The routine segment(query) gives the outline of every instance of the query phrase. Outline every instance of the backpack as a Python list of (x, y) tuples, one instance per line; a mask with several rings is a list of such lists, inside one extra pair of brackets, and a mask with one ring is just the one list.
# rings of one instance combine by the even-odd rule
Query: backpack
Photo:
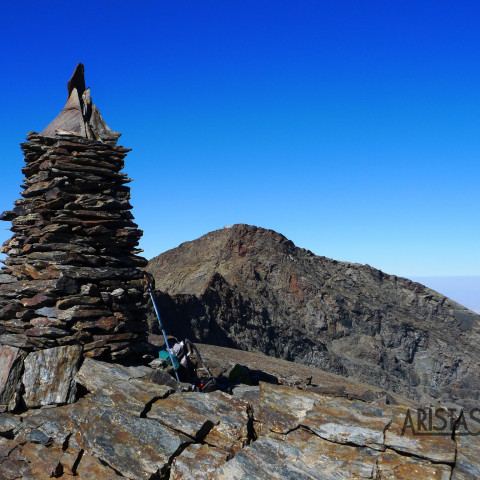
[[(205, 365), (197, 348), (188, 338), (182, 341), (175, 343), (171, 349), (173, 361), (173, 369), (180, 374), (183, 381), (194, 383), (199, 392), (210, 392), (218, 389), (217, 383), (210, 372), (207, 366)], [(162, 359), (165, 366), (172, 366), (170, 355), (166, 350), (159, 351), (159, 358)], [(201, 367), (206, 374), (207, 378), (198, 378), (198, 371)]]

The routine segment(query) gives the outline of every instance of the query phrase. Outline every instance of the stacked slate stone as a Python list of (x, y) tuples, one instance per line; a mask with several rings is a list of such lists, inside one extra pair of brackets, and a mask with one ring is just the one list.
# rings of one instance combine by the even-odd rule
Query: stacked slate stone
[(142, 268), (147, 263), (136, 248), (142, 233), (134, 222), (131, 212), (129, 178), (121, 172), (128, 149), (115, 145), (120, 134), (110, 130), (93, 104), (83, 78), (83, 65), (79, 64), (68, 85), (68, 101), (61, 113), (41, 134), (30, 132), (25, 143), (21, 144), (26, 164), (22, 170), (25, 176), (21, 200), (16, 200), (14, 209), (3, 213), (2, 219), (12, 222), (13, 237), (4, 244), (2, 251), (7, 255), (0, 277), (0, 345), (8, 346), (16, 354), (71, 345), (82, 346), (83, 355), (115, 360), (141, 351), (145, 341), (146, 321)]

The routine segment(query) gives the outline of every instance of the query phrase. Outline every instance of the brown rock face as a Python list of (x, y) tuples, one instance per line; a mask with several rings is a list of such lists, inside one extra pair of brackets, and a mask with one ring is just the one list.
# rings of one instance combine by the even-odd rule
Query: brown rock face
[[(452, 422), (443, 422), (436, 416), (430, 433), (416, 430), (419, 410), (396, 395), (397, 405), (388, 405), (381, 399), (368, 401), (365, 394), (376, 389), (313, 368), (255, 354), (215, 347), (199, 345), (203, 358), (216, 361), (224, 369), (244, 353), (247, 365), (253, 369), (263, 368), (273, 381), (255, 386), (235, 385), (231, 395), (218, 391), (210, 393), (183, 391), (184, 384), (175, 384), (175, 389), (155, 382), (159, 371), (147, 366), (122, 366), (91, 359), (85, 360), (75, 379), (84, 389), (84, 396), (75, 403), (51, 408), (32, 409), (19, 415), (0, 412), (0, 478), (24, 480), (50, 478), (89, 480), (93, 479), (184, 480), (274, 479), (278, 480), (373, 479), (454, 479), (475, 480), (479, 474), (477, 423), (468, 418), (468, 425), (459, 421), (461, 409), (452, 409), (449, 415)], [(288, 379), (292, 370), (311, 379), (310, 385), (292, 385)], [(414, 418), (411, 427), (405, 428), (405, 419)], [(330, 384), (338, 390), (321, 391)], [(474, 428), (473, 435), (466, 436), (467, 428)]]
[(3, 346), (0, 358), (0, 405), (8, 405), (18, 390), (19, 382), (21, 378), (23, 362), (26, 353), (16, 347)]
[(152, 259), (147, 268), (155, 277), (163, 321), (168, 332), (202, 342), (254, 351), (314, 366), (423, 401), (446, 401), (475, 406), (480, 392), (480, 324), (478, 315), (436, 292), (410, 280), (386, 274), (369, 266), (341, 262), (318, 256), (297, 247), (283, 236), (273, 231), (245, 225), (236, 225), (231, 228), (212, 232), (194, 241), (185, 243)]
[[(114, 359), (126, 357), (144, 344), (146, 327), (142, 273), (140, 269), (147, 263), (136, 248), (142, 233), (134, 222), (131, 213), (129, 179), (122, 171), (127, 149), (115, 144), (120, 133), (112, 132), (104, 122), (84, 87), (83, 65), (79, 64), (69, 84), (69, 95), (67, 104), (58, 117), (40, 134), (30, 132), (21, 147), (25, 156), (23, 190), (12, 211), (4, 212), (0, 218), (12, 222), (13, 237), (6, 242), (1, 250), (7, 257), (0, 273), (0, 364), (7, 364), (13, 347), (29, 352), (79, 344), (87, 356)], [(11, 392), (10, 380), (0, 378), (0, 391)], [(57, 398), (55, 392), (45, 393), (45, 398)], [(67, 393), (62, 398), (57, 404), (71, 399)], [(43, 362), (48, 356), (36, 355), (36, 359)], [(44, 404), (39, 398), (31, 404)], [(34, 357), (30, 356), (25, 361), (27, 365)], [(40, 363), (30, 368), (42, 368)], [(2, 396), (2, 403), (9, 403)]]

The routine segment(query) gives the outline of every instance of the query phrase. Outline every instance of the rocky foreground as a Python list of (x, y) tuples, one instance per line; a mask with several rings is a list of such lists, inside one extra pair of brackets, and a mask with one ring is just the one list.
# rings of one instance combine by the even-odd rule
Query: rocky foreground
[(200, 342), (258, 352), (313, 366), (416, 399), (424, 403), (451, 402), (477, 408), (480, 391), (480, 316), (433, 290), (404, 278), (386, 274), (370, 266), (336, 261), (297, 247), (282, 235), (271, 230), (241, 224), (211, 233), (162, 254), (150, 261), (147, 269), (155, 276), (162, 315), (168, 331)]
[[(480, 477), (479, 437), (465, 436), (455, 420), (440, 436), (414, 435), (411, 428), (402, 433), (407, 409), (414, 417), (416, 413), (411, 402), (373, 387), (353, 382), (318, 370), (255, 354), (201, 346), (202, 355), (217, 373), (228, 370), (239, 358), (251, 369), (263, 368), (273, 383), (261, 382), (259, 386), (237, 386), (231, 395), (222, 392), (204, 393), (191, 392), (188, 385), (165, 380), (165, 373), (148, 366), (124, 366), (86, 358), (76, 376), (78, 398), (75, 403), (61, 406), (53, 405), (16, 414), (4, 413), (0, 415), (0, 478), (7, 480), (40, 480), (49, 478), (102, 479), (297, 479), (475, 479)], [(60, 386), (50, 384), (47, 388), (54, 389)]]

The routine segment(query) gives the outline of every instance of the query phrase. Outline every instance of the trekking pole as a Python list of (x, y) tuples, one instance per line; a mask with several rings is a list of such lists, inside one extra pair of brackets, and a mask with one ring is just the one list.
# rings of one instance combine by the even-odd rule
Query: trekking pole
[(195, 354), (201, 366), (210, 378), (213, 378), (212, 374), (208, 368), (204, 363), (200, 354), (197, 348), (189, 339), (185, 339), (185, 344), (187, 344), (191, 347)]
[(149, 292), (155, 312), (161, 329), (165, 340), (166, 349), (169, 354), (173, 369), (178, 382), (180, 382), (178, 374), (175, 365), (173, 357), (168, 341), (166, 333), (163, 326), (154, 296), (153, 291), (155, 287), (154, 284), (154, 280), (153, 275), (149, 274), (148, 272), (144, 272), (144, 276), (145, 284)]

